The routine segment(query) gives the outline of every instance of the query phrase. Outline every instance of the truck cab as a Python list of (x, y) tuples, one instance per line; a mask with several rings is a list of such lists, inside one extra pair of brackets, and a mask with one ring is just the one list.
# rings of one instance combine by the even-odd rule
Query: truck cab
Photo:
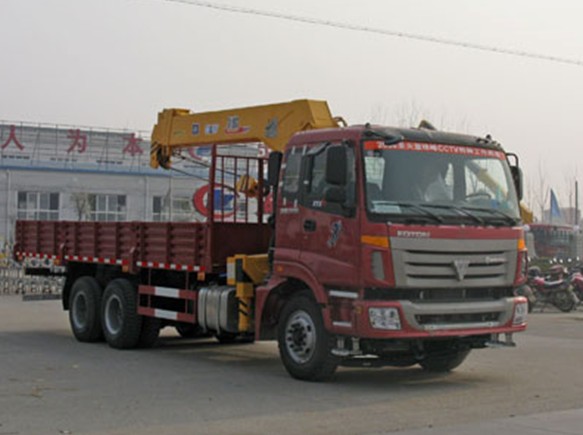
[[(461, 362), (470, 349), (498, 345), (513, 345), (511, 334), (525, 329), (525, 301), (514, 297), (514, 290), (525, 282), (526, 251), (519, 207), (520, 175), (498, 143), (490, 139), (419, 129), (393, 129), (367, 125), (338, 129), (324, 129), (298, 133), (291, 140), (284, 153), (277, 199), (273, 273), (267, 286), (258, 289), (258, 308), (266, 307), (258, 335), (270, 331), (269, 323), (277, 320), (284, 337), (279, 336), (282, 358), (291, 375), (306, 376), (300, 363), (309, 351), (318, 320), (307, 321), (309, 310), (275, 312), (299, 294), (321, 310), (321, 320), (330, 344), (330, 353), (344, 363), (357, 359), (375, 365), (420, 363), (429, 368), (451, 368)], [(441, 195), (423, 196), (421, 191), (433, 178), (441, 177)]]

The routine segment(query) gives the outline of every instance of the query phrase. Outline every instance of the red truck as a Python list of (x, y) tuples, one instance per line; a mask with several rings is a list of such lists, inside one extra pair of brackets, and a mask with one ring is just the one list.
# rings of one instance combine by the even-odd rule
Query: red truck
[[(513, 294), (526, 281), (527, 255), (520, 215), (521, 175), (517, 160), (492, 139), (437, 131), (429, 127), (408, 129), (366, 125), (346, 127), (332, 117), (325, 102), (302, 100), (287, 103), (197, 114), (175, 109), (162, 111), (152, 134), (152, 166), (170, 168), (174, 158), (191, 147), (212, 144), (212, 156), (207, 163), (209, 187), (207, 221), (190, 223), (17, 221), (15, 255), (20, 261), (26, 257), (49, 258), (66, 268), (62, 307), (68, 310), (72, 332), (79, 341), (92, 342), (104, 338), (112, 347), (122, 349), (153, 346), (162, 327), (173, 326), (185, 337), (215, 335), (220, 341), (277, 339), (282, 363), (293, 378), (320, 381), (331, 376), (338, 366), (409, 366), (417, 364), (428, 371), (449, 371), (461, 364), (472, 349), (514, 345), (512, 334), (526, 329), (527, 300)], [(255, 154), (231, 144), (263, 142), (270, 151), (268, 158)], [(225, 212), (224, 202), (228, 196), (232, 212)]]

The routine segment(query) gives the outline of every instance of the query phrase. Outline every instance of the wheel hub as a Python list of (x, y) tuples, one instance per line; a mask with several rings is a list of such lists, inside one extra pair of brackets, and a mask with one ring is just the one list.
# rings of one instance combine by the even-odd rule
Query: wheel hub
[(287, 323), (285, 331), (285, 337), (287, 350), (292, 359), (297, 363), (303, 364), (310, 360), (315, 350), (316, 336), (315, 326), (312, 319), (309, 314), (303, 311), (299, 311), (291, 315)]
[(123, 305), (121, 299), (116, 295), (112, 295), (107, 301), (105, 309), (105, 325), (108, 331), (113, 335), (118, 334), (121, 330), (123, 322), (123, 312), (122, 307)]
[(87, 321), (88, 311), (86, 298), (84, 294), (79, 292), (75, 295), (72, 306), (72, 317), (75, 328), (79, 330), (84, 329), (87, 325)]

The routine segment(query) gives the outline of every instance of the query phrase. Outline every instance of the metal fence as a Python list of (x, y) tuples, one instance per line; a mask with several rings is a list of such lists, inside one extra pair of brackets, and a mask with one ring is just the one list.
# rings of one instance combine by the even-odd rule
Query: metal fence
[[(25, 275), (25, 267), (30, 266), (39, 266), (36, 264), (21, 264), (14, 261), (9, 257), (0, 260), (0, 294), (7, 295), (21, 295), (25, 296), (32, 295), (47, 295), (60, 296), (64, 282), (64, 277), (46, 276), (31, 276)], [(56, 268), (51, 264), (45, 264), (52, 269)]]

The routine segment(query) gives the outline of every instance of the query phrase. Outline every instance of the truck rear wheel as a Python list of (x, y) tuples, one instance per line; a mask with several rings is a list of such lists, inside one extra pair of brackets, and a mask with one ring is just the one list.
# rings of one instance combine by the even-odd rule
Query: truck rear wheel
[(199, 325), (182, 323), (175, 326), (175, 328), (179, 335), (183, 338), (197, 338), (201, 337), (210, 336), (209, 334), (205, 333), (203, 329)]
[(103, 337), (100, 315), (102, 289), (98, 282), (93, 278), (88, 276), (83, 276), (75, 281), (72, 287), (69, 300), (69, 319), (72, 331), (76, 339), (81, 342), (93, 342), (100, 341)]
[(431, 355), (419, 362), (420, 366), (425, 370), (429, 372), (433, 372), (437, 373), (442, 372), (449, 372), (462, 364), (470, 352), (470, 350), (460, 350), (444, 355)]
[(291, 376), (300, 380), (315, 381), (322, 381), (332, 376), (336, 370), (339, 362), (331, 353), (333, 343), (332, 339), (324, 327), (321, 310), (308, 292), (302, 292), (295, 296), (287, 303), (282, 312), (278, 329), (278, 340), (280, 356), (286, 369)]
[(135, 348), (138, 344), (140, 339), (142, 328), (142, 318), (137, 312), (137, 293), (135, 288), (127, 279), (115, 279), (108, 284), (103, 295), (101, 314), (103, 329), (106, 340), (111, 347), (119, 349), (126, 349)]
[(161, 326), (161, 320), (157, 318), (149, 317), (142, 317), (142, 324), (140, 336), (138, 342), (137, 347), (142, 348), (152, 348), (156, 343), (158, 339), (160, 332)]

